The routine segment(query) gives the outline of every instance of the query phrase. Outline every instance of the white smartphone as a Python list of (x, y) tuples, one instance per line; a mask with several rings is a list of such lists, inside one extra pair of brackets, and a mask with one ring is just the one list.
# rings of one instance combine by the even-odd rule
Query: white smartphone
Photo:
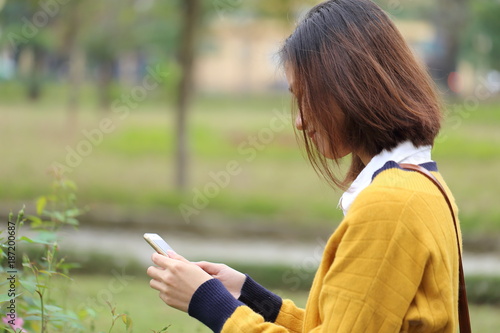
[(144, 235), (144, 239), (149, 243), (154, 250), (160, 254), (164, 255), (168, 257), (167, 251), (170, 250), (174, 251), (173, 250), (168, 244), (168, 243), (163, 240), (158, 234), (154, 233), (145, 233)]

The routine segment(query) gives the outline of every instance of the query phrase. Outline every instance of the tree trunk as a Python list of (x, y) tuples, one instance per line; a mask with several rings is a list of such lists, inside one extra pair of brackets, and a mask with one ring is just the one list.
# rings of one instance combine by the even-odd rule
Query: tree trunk
[(33, 44), (33, 61), (32, 63), (31, 74), (28, 80), (28, 85), (27, 89), (28, 99), (32, 101), (38, 101), (41, 95), (42, 77), (44, 57), (45, 54), (43, 50), (39, 45)]
[(69, 85), (68, 108), (68, 113), (77, 113), (79, 106), (79, 100), (81, 84), (82, 84), (85, 73), (85, 54), (79, 47), (75, 45), (71, 49), (69, 57), (69, 62), (68, 77)]
[(176, 178), (175, 180), (176, 186), (179, 191), (185, 191), (187, 184), (188, 152), (187, 115), (192, 94), (193, 82), (193, 69), (195, 54), (195, 46), (196, 34), (200, 17), (200, 0), (185, 0), (182, 3), (184, 13), (183, 28), (179, 53), (179, 58), (182, 74), (179, 84), (176, 104), (177, 112), (177, 118), (176, 122), (177, 130)]
[(80, 90), (85, 71), (85, 55), (78, 42), (78, 37), (81, 25), (80, 14), (80, 8), (79, 3), (76, 3), (70, 10), (66, 24), (67, 28), (64, 38), (64, 47), (67, 51), (68, 65), (68, 78), (69, 88), (67, 104), (68, 118), (70, 122), (76, 121), (79, 105)]
[(99, 103), (101, 108), (103, 112), (109, 111), (111, 103), (112, 95), (113, 72), (114, 64), (114, 60), (106, 58), (101, 60), (99, 66), (98, 81), (98, 85)]
[(429, 62), (430, 72), (436, 82), (445, 89), (448, 94), (455, 96), (454, 84), (449, 75), (457, 70), (459, 57), (460, 47), (463, 32), (466, 25), (469, 8), (469, 0), (440, 0), (436, 2), (437, 9), (435, 21), (439, 50)]
[(85, 72), (85, 55), (84, 51), (80, 49), (77, 45), (72, 45), (69, 55), (68, 81), (69, 85), (67, 107), (69, 128), (74, 128), (77, 122), (77, 118), (80, 102), (80, 96), (81, 86), (84, 80)]

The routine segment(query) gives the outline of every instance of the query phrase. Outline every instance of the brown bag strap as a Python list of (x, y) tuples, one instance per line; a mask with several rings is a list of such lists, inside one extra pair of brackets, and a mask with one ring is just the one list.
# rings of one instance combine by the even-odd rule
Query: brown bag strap
[(462, 261), (461, 247), (459, 238), (457, 222), (456, 219), (451, 202), (445, 190), (441, 184), (431, 172), (424, 168), (418, 165), (402, 163), (400, 164), (401, 168), (418, 172), (424, 175), (436, 185), (443, 195), (450, 209), (453, 219), (457, 240), (459, 256), (459, 324), (461, 333), (471, 333), (471, 328), (468, 305)]

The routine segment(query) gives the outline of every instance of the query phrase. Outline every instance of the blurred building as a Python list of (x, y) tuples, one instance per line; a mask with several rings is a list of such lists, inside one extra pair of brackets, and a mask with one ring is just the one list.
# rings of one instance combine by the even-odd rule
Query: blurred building
[[(288, 88), (284, 75), (280, 67), (277, 53), (284, 40), (292, 31), (294, 27), (287, 27), (281, 22), (272, 20), (242, 21), (226, 20), (214, 20), (208, 31), (204, 33), (205, 40), (201, 48), (201, 53), (196, 66), (196, 84), (200, 91), (212, 93), (217, 92), (231, 93), (266, 92)], [(397, 21), (397, 25), (418, 56), (425, 60), (432, 51), (433, 40), (435, 39), (435, 32), (432, 25), (423, 21)]]
[(198, 59), (196, 70), (196, 82), (199, 89), (206, 92), (262, 92), (282, 88), (286, 86), (284, 75), (279, 69), (279, 61), (277, 53), (284, 38), (290, 33), (283, 24), (272, 20), (261, 20), (248, 22), (238, 22), (226, 20), (215, 20), (211, 26), (209, 32), (204, 34), (205, 40), (202, 46), (201, 55)]

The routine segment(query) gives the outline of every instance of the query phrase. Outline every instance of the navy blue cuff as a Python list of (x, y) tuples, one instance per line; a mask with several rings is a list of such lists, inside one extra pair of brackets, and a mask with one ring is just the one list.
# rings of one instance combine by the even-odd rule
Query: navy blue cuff
[(247, 277), (241, 291), (241, 294), (238, 300), (244, 303), (248, 306), (255, 312), (263, 316), (266, 322), (274, 322), (279, 314), (282, 304), (282, 299), (256, 282), (249, 276), (247, 274)]
[(218, 279), (210, 279), (201, 285), (195, 292), (190, 302), (188, 310), (189, 315), (197, 319), (211, 329), (216, 333), (220, 332), (224, 324), (227, 320), (233, 314), (237, 307), (244, 305), (243, 303), (235, 299)]

